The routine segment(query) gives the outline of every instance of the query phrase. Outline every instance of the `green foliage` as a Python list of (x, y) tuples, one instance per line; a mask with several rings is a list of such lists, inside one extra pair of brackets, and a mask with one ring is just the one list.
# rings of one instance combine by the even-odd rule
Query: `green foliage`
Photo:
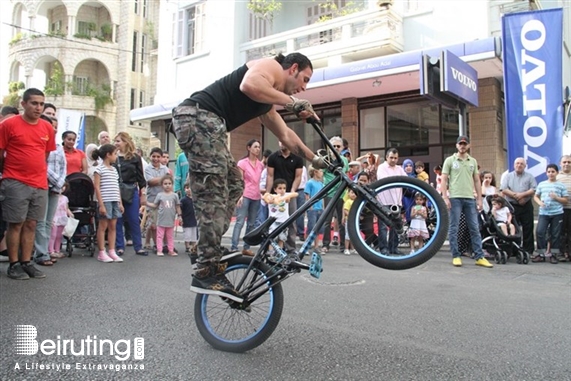
[[(339, 17), (345, 16), (357, 12), (364, 10), (364, 4), (361, 2), (352, 1), (348, 1), (344, 7), (340, 8), (332, 1), (326, 1), (324, 2), (320, 2), (319, 6), (329, 14), (320, 17), (318, 22), (323, 22), (328, 21), (334, 18)], [(318, 0), (312, 0), (315, 1), (320, 1)]]
[(20, 92), (25, 89), (25, 83), (21, 82), (9, 82), (9, 95), (4, 97), (2, 102), (4, 106), (8, 106), (18, 107), (21, 99)]
[(95, 22), (89, 22), (88, 25), (88, 30), (93, 32), (97, 30), (97, 27)]
[(247, 5), (247, 7), (257, 18), (272, 22), (275, 14), (281, 12), (282, 5), (282, 1), (272, 0), (250, 0)]
[(66, 34), (60, 30), (56, 30), (58, 31), (52, 31), (48, 33), (48, 36), (57, 37), (65, 38), (66, 36)]
[(91, 35), (83, 33), (77, 33), (73, 35), (76, 38), (82, 39), (86, 39), (91, 40)]
[(112, 39), (112, 34), (113, 30), (112, 25), (108, 23), (104, 23), (101, 27), (101, 34), (104, 40), (107, 41), (111, 41)]
[(99, 87), (92, 86), (88, 86), (87, 95), (94, 98), (95, 104), (95, 112), (97, 113), (108, 105), (113, 103), (113, 100), (111, 96), (111, 88), (109, 84), (104, 84)]
[(11, 41), (9, 43), (10, 47), (11, 46), (26, 38), (27, 36), (27, 35), (20, 32), (16, 34), (15, 34)]
[(65, 90), (65, 76), (61, 64), (57, 61), (53, 63), (51, 74), (44, 89), (44, 93), (49, 96), (60, 96), (64, 94)]

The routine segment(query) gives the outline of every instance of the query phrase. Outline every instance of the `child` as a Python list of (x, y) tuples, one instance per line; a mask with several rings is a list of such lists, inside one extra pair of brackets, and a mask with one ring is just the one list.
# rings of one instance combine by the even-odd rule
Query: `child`
[(512, 223), (512, 217), (511, 213), (505, 203), (504, 199), (499, 197), (494, 197), (492, 200), (492, 214), (498, 225), (502, 231), (505, 237), (508, 235), (508, 226), (509, 228), (509, 235), (515, 235), (515, 227)]
[[(316, 169), (311, 166), (310, 165), (308, 173), (311, 179), (306, 184), (304, 190), (306, 202), (323, 188), (323, 171), (320, 169)], [(323, 212), (323, 200), (320, 200), (312, 205), (307, 211), (308, 224), (307, 225), (307, 233), (311, 232), (317, 221), (321, 216)], [(319, 236), (323, 232), (316, 232), (317, 235), (314, 244), (314, 248), (318, 249), (321, 245)]]
[(415, 166), (416, 178), (427, 183), (429, 182), (429, 176), (424, 170), (424, 163), (421, 161), (417, 161), (415, 164)]
[[(283, 179), (277, 179), (273, 181), (272, 190), (275, 194), (266, 193), (263, 197), (269, 208), (269, 217), (275, 217), (276, 219), (270, 228), (270, 233), (279, 227), (282, 223), (286, 221), (289, 216), (289, 206), (288, 204), (290, 199), (298, 196), (297, 192), (287, 193), (286, 195), (286, 190), (287, 182)], [(287, 230), (283, 230), (278, 237), (278, 243), (281, 248), (284, 248), (284, 243), (287, 239)]]
[(180, 200), (182, 215), (182, 224), (185, 243), (186, 252), (190, 257), (192, 265), (196, 263), (198, 257), (197, 252), (197, 244), (198, 238), (197, 221), (189, 182), (184, 184), (185, 196)]
[(68, 187), (68, 183), (65, 181), (58, 199), (58, 204), (54, 215), (53, 224), (48, 245), (48, 253), (52, 259), (59, 259), (65, 257), (60, 251), (63, 234), (63, 231), (68, 221), (68, 217), (74, 218), (74, 216), (68, 206), (69, 199), (63, 194)]
[[(356, 194), (351, 188), (348, 192), (348, 197), (343, 206), (343, 213), (342, 224), (346, 226), (347, 219), (352, 205), (354, 200), (356, 199)], [(351, 255), (351, 244), (350, 239), (348, 234), (348, 230), (346, 227), (345, 232), (345, 246), (344, 255)]]
[(441, 194), (442, 194), (441, 184), (442, 182), (442, 169), (441, 165), (437, 165), (433, 170), (436, 176), (436, 184), (435, 188), (438, 193)]
[(553, 265), (558, 263), (557, 255), (559, 254), (559, 249), (560, 233), (563, 217), (563, 207), (568, 201), (568, 195), (567, 188), (555, 179), (558, 173), (558, 166), (555, 164), (548, 164), (546, 170), (548, 180), (540, 182), (537, 187), (534, 197), (534, 201), (539, 205), (539, 212), (538, 223), (536, 228), (537, 246), (537, 250), (538, 254), (531, 260), (534, 262), (544, 262), (546, 254), (548, 230), (551, 238), (551, 250), (550, 261)]
[[(124, 211), (119, 188), (119, 176), (117, 170), (111, 165), (117, 161), (117, 149), (114, 145), (106, 144), (97, 149), (93, 150), (93, 154), (92, 158), (95, 160), (99, 157), (101, 162), (94, 171), (94, 181), (95, 191), (99, 207), (99, 222), (97, 232), (97, 238), (99, 253), (97, 260), (105, 263), (114, 262), (123, 262), (123, 259), (118, 256), (115, 251), (116, 237), (116, 228), (117, 220)], [(105, 233), (107, 230), (107, 239), (109, 247), (108, 254), (105, 251)]]
[(158, 194), (153, 203), (147, 201), (147, 205), (152, 208), (158, 208), (157, 218), (156, 241), (157, 248), (156, 252), (157, 256), (164, 256), (162, 250), (164, 238), (166, 238), (169, 256), (177, 256), (177, 254), (174, 250), (174, 230), (176, 215), (181, 215), (180, 201), (177, 194), (173, 192), (173, 187), (174, 181), (172, 175), (165, 175), (161, 181), (163, 191)]
[(482, 197), (484, 198), (489, 195), (493, 195), (497, 194), (497, 190), (495, 180), (495, 176), (489, 171), (483, 171), (481, 175), (482, 179), (482, 183), (481, 187)]
[[(163, 177), (169, 173), (168, 168), (161, 163), (163, 152), (159, 147), (153, 147), (150, 152), (150, 160), (151, 164), (146, 167), (144, 171), (147, 184), (146, 192), (147, 200), (152, 203), (154, 202), (157, 194), (162, 191), (161, 181)], [(147, 217), (145, 226), (146, 230), (145, 241), (145, 250), (151, 250), (150, 243), (151, 239), (153, 240), (156, 246), (156, 234), (157, 210), (153, 208), (148, 208), (147, 213)]]
[(411, 254), (415, 252), (415, 247), (422, 248), (424, 244), (424, 239), (429, 239), (429, 233), (426, 224), (426, 220), (428, 215), (428, 211), (425, 205), (426, 198), (418, 192), (415, 195), (415, 205), (411, 209), (410, 215), (411, 219), (410, 225), (408, 231), (408, 235), (410, 242)]

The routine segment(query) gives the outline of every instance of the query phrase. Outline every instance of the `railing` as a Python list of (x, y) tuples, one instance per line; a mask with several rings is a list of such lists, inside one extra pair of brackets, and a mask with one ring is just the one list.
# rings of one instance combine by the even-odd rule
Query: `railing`
[(339, 54), (335, 49), (351, 48), (354, 52), (362, 46), (370, 43), (381, 42), (386, 45), (392, 43), (402, 48), (402, 17), (391, 9), (376, 9), (359, 12), (327, 21), (321, 22), (279, 33), (242, 44), (240, 47), (240, 51), (245, 61), (284, 52), (311, 50), (318, 47), (319, 51), (328, 50), (330, 55)]

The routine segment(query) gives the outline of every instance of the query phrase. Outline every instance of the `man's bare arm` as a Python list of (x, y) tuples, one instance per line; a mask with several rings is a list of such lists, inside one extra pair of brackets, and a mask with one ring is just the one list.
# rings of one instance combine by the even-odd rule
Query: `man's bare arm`
[(240, 90), (250, 98), (255, 101), (267, 104), (279, 105), (283, 106), (292, 101), (290, 96), (277, 89), (274, 87), (281, 79), (284, 70), (278, 62), (273, 59), (262, 59), (248, 64), (252, 65), (246, 73), (240, 86)]

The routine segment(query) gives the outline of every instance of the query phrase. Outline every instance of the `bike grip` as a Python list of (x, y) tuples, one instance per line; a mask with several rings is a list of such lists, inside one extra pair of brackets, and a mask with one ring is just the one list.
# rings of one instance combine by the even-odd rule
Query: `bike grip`
[(316, 125), (320, 127), (321, 125), (320, 123), (316, 118), (312, 117), (308, 117), (306, 120), (307, 123), (314, 125)]

